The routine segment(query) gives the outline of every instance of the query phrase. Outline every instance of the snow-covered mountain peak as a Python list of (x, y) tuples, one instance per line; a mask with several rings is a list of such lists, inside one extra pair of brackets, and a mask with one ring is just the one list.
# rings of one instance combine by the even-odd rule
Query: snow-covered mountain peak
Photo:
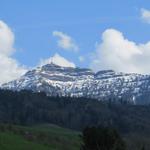
[(101, 99), (106, 99), (115, 97), (120, 98), (124, 98), (133, 101), (133, 96), (134, 98), (134, 103), (138, 101), (139, 101), (140, 97), (145, 95), (146, 94), (150, 93), (150, 76), (148, 75), (117, 73), (115, 71), (111, 70), (103, 70), (96, 73), (89, 69), (83, 68), (65, 67), (57, 65), (53, 63), (50, 63), (39, 67), (27, 72), (25, 75), (14, 81), (4, 84), (3, 84), (1, 88), (6, 89), (16, 90), (18, 91), (24, 89), (32, 90), (38, 92), (43, 91), (47, 93), (47, 95), (73, 96), (79, 97), (81, 96), (95, 98), (100, 100)]

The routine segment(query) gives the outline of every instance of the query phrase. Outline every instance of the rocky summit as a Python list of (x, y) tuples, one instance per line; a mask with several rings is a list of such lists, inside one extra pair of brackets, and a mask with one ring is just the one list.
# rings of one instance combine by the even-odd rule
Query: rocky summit
[(132, 73), (119, 73), (112, 70), (103, 70), (96, 73), (89, 69), (82, 68), (62, 67), (52, 63), (37, 68), (29, 71), (18, 79), (2, 85), (1, 88), (6, 89), (18, 91), (26, 89), (27, 90), (31, 90), (35, 92), (44, 92), (50, 96), (60, 96), (83, 97), (87, 97), (94, 98), (100, 100), (105, 100), (118, 98), (119, 99), (124, 99), (129, 101), (135, 104), (150, 104), (150, 75), (144, 75)]

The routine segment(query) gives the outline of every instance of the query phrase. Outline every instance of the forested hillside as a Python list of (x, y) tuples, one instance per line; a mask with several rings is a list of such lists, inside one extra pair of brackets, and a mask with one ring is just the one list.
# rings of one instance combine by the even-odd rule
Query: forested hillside
[(72, 129), (81, 130), (88, 126), (100, 126), (98, 125), (106, 126), (110, 126), (117, 129), (123, 133), (128, 133), (133, 132), (143, 133), (147, 134), (150, 133), (150, 106), (146, 106), (134, 105), (129, 104), (125, 101), (120, 100), (120, 103), (115, 103), (115, 100), (108, 100), (108, 102), (102, 102), (92, 99), (81, 98), (59, 97), (48, 97), (43, 93), (34, 93), (30, 91), (23, 91), (17, 92), (1, 90), (0, 93), (0, 123), (7, 123), (23, 125), (31, 125), (43, 123), (51, 123), (56, 124), (60, 126)]

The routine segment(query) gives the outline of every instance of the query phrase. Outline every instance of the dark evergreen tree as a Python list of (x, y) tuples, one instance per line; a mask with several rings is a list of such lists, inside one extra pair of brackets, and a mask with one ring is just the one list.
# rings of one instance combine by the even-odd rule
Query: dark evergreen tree
[(83, 132), (83, 137), (82, 135), (83, 142), (83, 146), (82, 144), (81, 150), (125, 150), (125, 144), (124, 142), (116, 130), (109, 128), (101, 127), (95, 128), (97, 127), (91, 127), (89, 128), (90, 127), (86, 128)]
[(141, 149), (141, 150), (145, 150), (145, 146), (144, 145)]

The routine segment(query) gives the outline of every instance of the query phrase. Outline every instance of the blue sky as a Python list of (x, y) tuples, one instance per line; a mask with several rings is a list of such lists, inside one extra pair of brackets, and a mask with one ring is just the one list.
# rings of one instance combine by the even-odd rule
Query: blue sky
[[(52, 0), (23, 0), (25, 1), (15, 0), (12, 1), (8, 0), (0, 0), (0, 20), (4, 21), (11, 29), (15, 35), (15, 39), (14, 46), (16, 50), (12, 57), (18, 61), (19, 63), (28, 67), (32, 67), (37, 65), (41, 59), (48, 58), (56, 53), (75, 63), (77, 66), (86, 67), (90, 66), (91, 57), (96, 49), (96, 45), (99, 45), (102, 41), (102, 34), (108, 29), (114, 29), (122, 33), (124, 37), (130, 41), (133, 41), (137, 44), (143, 43), (147, 43), (150, 39), (150, 24), (142, 21), (141, 18), (141, 10), (142, 8), (150, 10), (150, 4), (148, 0), (124, 0), (126, 1), (118, 0)], [(78, 52), (74, 52), (71, 50), (65, 50), (58, 45), (58, 37), (53, 36), (52, 33), (55, 31), (59, 31), (71, 37), (77, 45), (79, 49)], [(82, 56), (86, 60), (80, 62), (78, 58)]]

